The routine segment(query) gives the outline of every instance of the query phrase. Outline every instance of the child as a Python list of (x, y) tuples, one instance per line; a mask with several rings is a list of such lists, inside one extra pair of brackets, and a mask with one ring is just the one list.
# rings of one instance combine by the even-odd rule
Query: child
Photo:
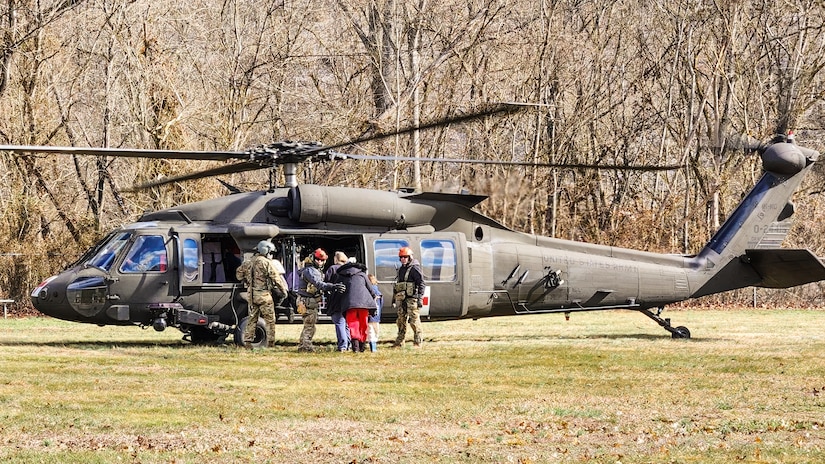
[(374, 315), (370, 315), (368, 319), (368, 326), (367, 339), (369, 343), (371, 352), (376, 352), (379, 333), (381, 314), (383, 303), (383, 297), (378, 287), (378, 282), (374, 275), (370, 274), (369, 273), (368, 278), (376, 295), (376, 303), (377, 309)]

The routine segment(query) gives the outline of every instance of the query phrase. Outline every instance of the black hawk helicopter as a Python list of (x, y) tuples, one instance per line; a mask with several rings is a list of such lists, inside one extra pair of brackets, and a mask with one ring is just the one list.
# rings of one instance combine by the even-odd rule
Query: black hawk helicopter
[[(390, 295), (401, 247), (411, 247), (420, 261), (428, 291), (421, 314), (424, 319), (441, 320), (541, 313), (566, 313), (620, 309), (638, 311), (658, 323), (675, 338), (690, 338), (689, 330), (660, 315), (666, 304), (745, 287), (787, 288), (825, 279), (825, 265), (809, 250), (779, 248), (789, 230), (794, 207), (790, 199), (817, 160), (819, 152), (796, 145), (791, 137), (781, 137), (759, 147), (765, 174), (697, 255), (670, 255), (550, 238), (513, 231), (472, 209), (486, 196), (426, 192), (384, 191), (297, 183), (296, 173), (299, 162), (353, 159), (413, 160), (417, 158), (342, 154), (334, 149), (364, 141), (456, 122), (509, 110), (504, 106), (427, 125), (326, 147), (316, 143), (278, 143), (242, 152), (206, 152), (31, 146), (0, 146), (0, 150), (17, 154), (44, 153), (235, 161), (217, 168), (143, 184), (141, 189), (185, 180), (283, 166), (286, 184), (263, 191), (240, 193), (148, 213), (109, 234), (64, 271), (43, 281), (30, 295), (34, 306), (42, 313), (60, 319), (102, 325), (137, 325), (161, 330), (176, 326), (192, 343), (222, 342), (230, 335), (240, 344), (247, 319), (247, 305), (233, 271), (260, 240), (271, 239), (278, 247), (289, 277), (305, 254), (319, 247), (329, 251), (341, 250), (370, 267), (385, 295)], [(568, 168), (572, 165), (446, 159), (420, 159), (429, 162), (509, 164)], [(265, 346), (269, 335), (260, 319), (254, 345)], [(670, 169), (674, 167), (622, 166), (626, 169)], [(620, 167), (573, 165), (606, 169)]]

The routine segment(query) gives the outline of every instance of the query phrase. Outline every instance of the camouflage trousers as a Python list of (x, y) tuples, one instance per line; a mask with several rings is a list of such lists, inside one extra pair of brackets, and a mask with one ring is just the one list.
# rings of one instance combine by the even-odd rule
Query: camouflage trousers
[(403, 345), (405, 341), (406, 337), (407, 324), (409, 324), (414, 336), (413, 341), (418, 346), (422, 341), (422, 334), (420, 316), (420, 308), (416, 299), (412, 298), (408, 298), (400, 302), (397, 311), (397, 320), (398, 334), (394, 345)]
[(300, 335), (299, 344), (299, 350), (314, 351), (312, 341), (316, 331), (316, 326), (318, 317), (319, 305), (317, 299), (310, 297), (300, 297), (306, 306), (306, 311), (303, 315), (303, 327)]
[(246, 343), (253, 343), (254, 341), (258, 318), (262, 316), (267, 325), (268, 345), (274, 347), (274, 339), (276, 322), (275, 315), (275, 303), (270, 296), (269, 298), (253, 298), (249, 305), (249, 318), (243, 334), (243, 341)]

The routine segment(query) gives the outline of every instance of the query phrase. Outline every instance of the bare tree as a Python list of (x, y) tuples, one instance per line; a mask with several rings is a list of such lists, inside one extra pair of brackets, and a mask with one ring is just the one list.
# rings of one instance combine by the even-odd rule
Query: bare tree
[[(600, 2), (472, 0), (453, 2), (378, 0), (283, 1), (197, 0), (185, 4), (165, 2), (58, 1), (42, 3), (8, 0), (0, 8), (0, 138), (11, 143), (188, 149), (240, 149), (284, 139), (337, 142), (435, 119), (489, 102), (512, 101), (534, 104), (527, 112), (349, 147), (367, 153), (532, 161), (626, 164), (681, 163), (686, 169), (660, 174), (560, 169), (550, 170), (441, 164), (416, 167), (402, 162), (395, 171), (387, 162), (306, 166), (300, 170), (306, 181), (384, 188), (409, 185), (455, 191), (467, 188), (492, 196), (478, 208), (517, 230), (666, 251), (696, 251), (760, 173), (759, 158), (727, 144), (726, 133), (743, 134), (762, 140), (779, 131), (802, 129), (805, 144), (819, 143), (822, 116), (825, 7), (815, 0), (779, 5), (745, 0), (734, 5), (702, 2)], [(111, 225), (131, 220), (135, 212), (203, 199), (224, 193), (216, 180), (204, 179), (137, 194), (122, 194), (121, 188), (144, 180), (215, 166), (197, 161), (2, 156), (0, 236), (12, 251), (31, 243), (72, 256)], [(58, 265), (22, 260), (13, 277), (22, 282), (17, 293)], [(267, 184), (266, 172), (249, 172), (225, 177), (229, 183), (253, 189)], [(825, 247), (811, 223), (790, 239), (819, 250)], [(819, 194), (799, 197), (800, 209), (821, 206)]]

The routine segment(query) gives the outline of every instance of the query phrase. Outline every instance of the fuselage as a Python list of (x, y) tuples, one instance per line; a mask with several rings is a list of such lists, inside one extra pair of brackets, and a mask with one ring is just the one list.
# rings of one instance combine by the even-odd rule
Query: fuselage
[[(31, 296), (39, 311), (61, 319), (99, 324), (152, 324), (164, 310), (174, 306), (205, 315), (222, 324), (234, 325), (245, 310), (242, 289), (233, 272), (260, 239), (273, 239), (288, 272), (296, 268), (307, 251), (320, 247), (333, 251), (341, 250), (365, 263), (378, 279), (381, 290), (389, 296), (398, 265), (396, 251), (402, 246), (412, 247), (422, 264), (430, 294), (424, 316), (431, 319), (474, 318), (530, 312), (656, 306), (690, 297), (690, 259), (686, 258), (548, 238), (515, 232), (469, 209), (480, 197), (433, 194), (419, 196), (367, 190), (300, 186), (297, 190), (284, 189), (235, 195), (146, 214), (139, 221), (111, 233), (71, 267), (39, 286)], [(384, 310), (389, 314), (392, 301), (387, 297)], [(347, 219), (352, 223), (335, 222)]]

